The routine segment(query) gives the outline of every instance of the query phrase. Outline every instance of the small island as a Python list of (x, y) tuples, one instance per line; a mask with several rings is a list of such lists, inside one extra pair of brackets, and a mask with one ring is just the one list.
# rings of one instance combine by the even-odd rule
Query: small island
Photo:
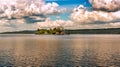
[(53, 28), (41, 29), (37, 29), (36, 33), (37, 35), (44, 34), (49, 35), (47, 34), (56, 35), (64, 35), (65, 33), (64, 32), (64, 28), (61, 26), (60, 26)]

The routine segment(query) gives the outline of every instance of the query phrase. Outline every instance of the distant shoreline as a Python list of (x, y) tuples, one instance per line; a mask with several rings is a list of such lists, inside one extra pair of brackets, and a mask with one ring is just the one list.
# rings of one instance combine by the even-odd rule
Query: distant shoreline
[[(120, 28), (108, 28), (106, 29), (76, 29), (72, 30), (70, 29), (66, 29), (64, 30), (65, 34), (120, 34)], [(25, 31), (20, 31), (6, 32), (0, 33), (1, 34), (35, 34), (36, 32), (36, 30), (23, 30)]]

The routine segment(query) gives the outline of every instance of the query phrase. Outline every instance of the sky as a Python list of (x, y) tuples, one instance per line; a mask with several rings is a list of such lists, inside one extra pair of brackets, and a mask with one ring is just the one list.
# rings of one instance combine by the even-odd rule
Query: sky
[(0, 32), (16, 31), (27, 30), (35, 30), (39, 28), (51, 28), (59, 26), (62, 26), (67, 29), (87, 29), (112, 28), (120, 28), (120, 6), (120, 0), (0, 0)]
[(56, 2), (60, 5), (62, 6), (63, 5), (70, 5), (77, 4), (77, 5), (81, 4), (85, 4), (86, 2), (86, 5), (90, 5), (88, 0), (46, 0), (46, 2)]
[[(59, 7), (64, 7), (70, 10), (74, 9), (74, 8), (79, 6), (80, 4), (86, 6), (86, 7), (90, 7), (91, 6), (88, 0), (46, 0), (46, 3), (53, 2), (55, 2), (59, 4), (61, 6)], [(60, 19), (65, 20), (70, 20), (69, 16), (71, 12), (67, 12), (59, 15), (60, 17)], [(51, 20), (56, 20), (55, 16), (56, 17), (57, 16), (52, 15), (51, 17), (50, 15)]]

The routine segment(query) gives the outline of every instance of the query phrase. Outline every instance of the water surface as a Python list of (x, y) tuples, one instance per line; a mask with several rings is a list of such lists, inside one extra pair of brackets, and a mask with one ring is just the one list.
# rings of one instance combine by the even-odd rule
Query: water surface
[(60, 67), (65, 66), (63, 67), (88, 66), (120, 66), (120, 35), (59, 35), (30, 35), (12, 34), (7, 34), (3, 35), (0, 35), (0, 66), (47, 66), (56, 67)]

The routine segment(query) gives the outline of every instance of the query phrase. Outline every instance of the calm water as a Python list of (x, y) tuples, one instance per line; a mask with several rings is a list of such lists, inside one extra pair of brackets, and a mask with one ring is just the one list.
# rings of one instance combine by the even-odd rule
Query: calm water
[(55, 67), (65, 67), (90, 66), (120, 66), (120, 35), (65, 35), (61, 36), (53, 35), (14, 35), (16, 34), (12, 35), (7, 34), (5, 35), (0, 35), (0, 66), (36, 66)]

